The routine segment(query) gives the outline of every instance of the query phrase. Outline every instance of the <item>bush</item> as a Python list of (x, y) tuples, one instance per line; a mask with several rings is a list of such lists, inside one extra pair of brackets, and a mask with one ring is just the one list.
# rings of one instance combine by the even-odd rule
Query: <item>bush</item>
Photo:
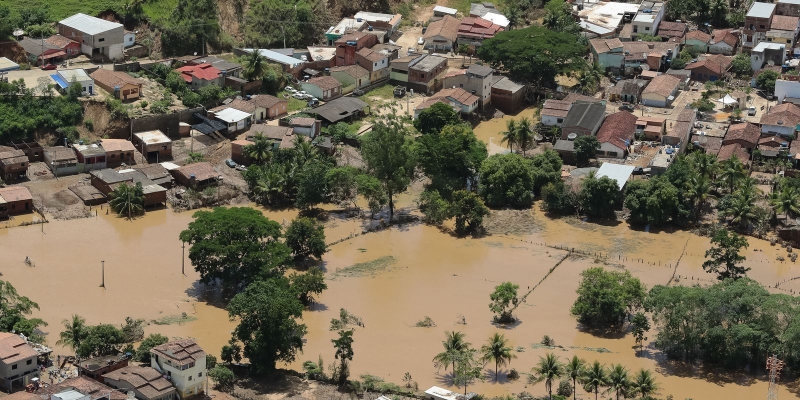
[(565, 379), (560, 381), (559, 384), (557, 391), (557, 395), (567, 397), (567, 398), (571, 396), (573, 391), (573, 387), (571, 382), (570, 381)]
[(317, 258), (321, 258), (327, 250), (323, 225), (318, 223), (311, 218), (299, 217), (291, 222), (286, 231), (286, 245), (291, 249), (298, 260), (312, 255)]
[(145, 109), (148, 105), (149, 103), (145, 100), (144, 100), (140, 103), (140, 107), (143, 109)]
[(85, 120), (84, 121), (84, 125), (89, 131), (93, 131), (94, 129), (94, 125), (92, 120), (91, 119), (87, 119)]
[(217, 365), (213, 369), (208, 370), (208, 375), (215, 383), (215, 388), (222, 391), (228, 391), (232, 390), (235, 380), (235, 376), (233, 372), (225, 366), (221, 365)]
[(208, 354), (206, 356), (206, 369), (213, 369), (217, 364), (217, 359), (214, 355)]
[(139, 347), (136, 351), (134, 356), (135, 360), (146, 364), (150, 364), (150, 350), (154, 347), (167, 343), (169, 340), (167, 337), (160, 334), (150, 334), (140, 343)]

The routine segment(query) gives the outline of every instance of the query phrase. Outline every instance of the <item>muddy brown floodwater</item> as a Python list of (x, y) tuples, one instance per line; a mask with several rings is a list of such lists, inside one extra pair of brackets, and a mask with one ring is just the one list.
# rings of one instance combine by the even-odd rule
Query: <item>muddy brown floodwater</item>
[(522, 110), (516, 115), (507, 115), (502, 118), (497, 118), (482, 122), (473, 129), (477, 138), (487, 144), (488, 151), (489, 155), (501, 153), (505, 153), (509, 151), (507, 145), (501, 143), (502, 136), (501, 133), (506, 130), (506, 124), (509, 119), (517, 120), (526, 117), (532, 120), (536, 120), (535, 113), (537, 108), (530, 107)]
[[(437, 372), (430, 361), (440, 350), (445, 331), (460, 330), (473, 345), (479, 348), (493, 332), (504, 333), (517, 352), (511, 366), (524, 375), (516, 382), (506, 382), (503, 368), (499, 384), (493, 381), (493, 366), (487, 366), (484, 380), (469, 389), (492, 396), (526, 390), (538, 395), (544, 394), (544, 385), (526, 385), (526, 374), (548, 350), (565, 359), (575, 354), (590, 361), (623, 364), (633, 371), (643, 367), (657, 372), (661, 397), (716, 399), (746, 399), (764, 397), (768, 387), (762, 375), (721, 375), (671, 366), (651, 346), (637, 356), (631, 336), (604, 339), (583, 332), (569, 313), (581, 271), (596, 264), (595, 257), (570, 256), (554, 270), (515, 312), (521, 322), (509, 329), (492, 325), (488, 294), (503, 280), (519, 284), (523, 293), (538, 283), (567, 252), (542, 245), (559, 245), (591, 252), (629, 270), (649, 287), (670, 282), (711, 284), (713, 279), (700, 268), (708, 241), (684, 231), (643, 233), (623, 223), (600, 225), (569, 218), (552, 221), (534, 209), (530, 214), (536, 223), (533, 233), (517, 236), (498, 234), (480, 239), (457, 239), (435, 228), (416, 224), (360, 236), (333, 246), (323, 258), (329, 289), (319, 296), (319, 304), (303, 314), (308, 333), (304, 351), (290, 367), (299, 369), (303, 361), (323, 357), (326, 364), (334, 361), (329, 324), (341, 307), (362, 318), (365, 326), (356, 328), (352, 376), (369, 373), (399, 384), (407, 371), (423, 390), (432, 385), (451, 387), (449, 372)], [(126, 316), (151, 320), (186, 313), (198, 319), (181, 325), (149, 325), (146, 330), (174, 337), (194, 337), (209, 353), (218, 355), (234, 326), (223, 309), (200, 300), (197, 276), (186, 258), (186, 277), (181, 272), (182, 250), (178, 235), (190, 223), (192, 212), (180, 213), (160, 209), (131, 222), (111, 216), (47, 223), (42, 234), (40, 225), (0, 229), (0, 272), (23, 294), (38, 302), (42, 309), (34, 314), (49, 323), (47, 341), (53, 346), (61, 329), (61, 321), (73, 314), (83, 315), (89, 324), (106, 323), (122, 324)], [(750, 246), (746, 253), (750, 276), (767, 285), (800, 274), (797, 264), (773, 261), (780, 250), (763, 241), (749, 238)], [(361, 231), (361, 220), (330, 219), (326, 232), (329, 242)], [(550, 335), (563, 349), (534, 348), (544, 335)], [(296, 212), (267, 212), (267, 216), (279, 222), (291, 220)], [(421, 329), (413, 325), (428, 316), (437, 326)], [(105, 289), (101, 288), (101, 261), (105, 261)], [(780, 397), (797, 397), (782, 386)], [(36, 267), (26, 267), (23, 261), (29, 255)], [(67, 350), (56, 348), (58, 354), (67, 354)], [(674, 267), (684, 250), (679, 268)], [(362, 268), (348, 268), (360, 262)]]

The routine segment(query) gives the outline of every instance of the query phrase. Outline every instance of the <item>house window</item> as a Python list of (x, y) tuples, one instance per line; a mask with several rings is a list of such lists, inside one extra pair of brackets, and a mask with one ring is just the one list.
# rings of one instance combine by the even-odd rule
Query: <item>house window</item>
[[(12, 370), (16, 370), (18, 367), (18, 365), (17, 364), (13, 364), (12, 366)], [(15, 208), (13, 204), (12, 206), (12, 209)]]
[(765, 29), (765, 25), (760, 25), (760, 29)]
[(198, 378), (201, 377), (202, 377), (202, 372), (199, 372), (198, 374)]
[(100, 37), (99, 42), (104, 42), (105, 38), (101, 38)]
[(190, 375), (188, 378), (189, 381), (192, 381), (193, 377)]
[(562, 118), (558, 118), (557, 121), (557, 123), (563, 123), (563, 119)]
[(29, 365), (33, 364), (32, 363), (32, 359), (28, 359), (30, 360), (27, 360), (26, 364)]
[(645, 30), (648, 31), (650, 30), (650, 27), (645, 27)]

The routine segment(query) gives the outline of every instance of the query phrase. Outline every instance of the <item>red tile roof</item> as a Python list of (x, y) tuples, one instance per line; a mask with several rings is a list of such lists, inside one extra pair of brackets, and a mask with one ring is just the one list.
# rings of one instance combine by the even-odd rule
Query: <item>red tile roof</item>
[(566, 117), (568, 112), (571, 107), (572, 103), (563, 101), (547, 99), (544, 104), (540, 115), (546, 116), (561, 117)]
[(762, 115), (760, 122), (763, 125), (790, 126), (796, 126), (800, 121), (800, 107), (791, 103), (783, 103), (783, 104), (771, 107), (767, 114)]
[(282, 102), (287, 102), (286, 100), (282, 99), (266, 94), (261, 94), (259, 95), (252, 96), (251, 101), (258, 106), (266, 108), (270, 108)]
[[(30, 192), (26, 187), (22, 186), (9, 186), (4, 188), (0, 188), (0, 197), (7, 202), (15, 202), (19, 201), (32, 200), (32, 196)], [(7, 339), (1, 336), (0, 337), (0, 349), (3, 349), (2, 341)], [(2, 354), (0, 354), (0, 358), (6, 357)], [(18, 335), (14, 335), (18, 337)]]
[(652, 80), (643, 91), (643, 94), (648, 93), (654, 93), (666, 97), (670, 96), (680, 83), (680, 78), (670, 75), (660, 75), (652, 79)]
[(430, 23), (424, 35), (424, 39), (430, 39), (436, 36), (440, 36), (454, 42), (457, 38), (460, 25), (460, 20), (449, 15), (447, 15), (440, 20)]
[(216, 79), (221, 75), (221, 71), (210, 64), (205, 63), (192, 66), (185, 66), (177, 69), (181, 74), (183, 78), (187, 83), (191, 83), (193, 78), (210, 81)]
[(356, 53), (372, 62), (377, 62), (388, 58), (387, 54), (382, 54), (381, 52), (370, 49), (365, 47), (361, 49)]
[(711, 35), (708, 34), (704, 32), (697, 30), (691, 30), (685, 35), (685, 39), (687, 40), (694, 39), (704, 43), (708, 43), (711, 39)]
[(795, 31), (798, 27), (799, 22), (800, 24), (800, 18), (796, 17), (781, 15), (775, 15), (773, 17), (770, 29), (776, 30), (791, 31)]
[(127, 396), (123, 393), (91, 379), (81, 376), (82, 377), (69, 378), (59, 383), (41, 388), (35, 392), (41, 397), (48, 398), (52, 395), (69, 390), (75, 390), (83, 394), (88, 395), (94, 400), (104, 399), (108, 397), (112, 400), (126, 400)]
[(700, 68), (704, 67), (716, 74), (721, 75), (725, 74), (729, 68), (732, 61), (731, 57), (729, 57), (722, 55), (712, 55), (696, 62), (686, 65), (685, 69), (692, 70), (696, 68)]
[(775, 135), (773, 136), (766, 136), (759, 139), (758, 143), (759, 147), (763, 146), (777, 148), (783, 146), (788, 146), (788, 142), (779, 136)]
[[(4, 364), (9, 365), (28, 358), (38, 356), (38, 353), (17, 334), (5, 332), (0, 332), (0, 359)], [(21, 200), (17, 198), (9, 199), (4, 196), (2, 197), (8, 202)], [(30, 194), (26, 188), (22, 188), (27, 194), (27, 198), (30, 199)], [(9, 196), (14, 196), (13, 193), (9, 193)], [(8, 188), (4, 188), (1, 190), (10, 189)], [(12, 187), (15, 189), (20, 187)]]
[(100, 145), (104, 150), (108, 152), (121, 151), (137, 151), (133, 144), (129, 141), (124, 139), (101, 139)]
[(61, 35), (54, 35), (44, 40), (45, 42), (58, 47), (62, 50), (69, 45), (77, 42)]
[(730, 126), (723, 140), (723, 144), (728, 144), (732, 141), (739, 140), (749, 143), (755, 146), (759, 141), (761, 134), (760, 130), (758, 126), (747, 122), (744, 123), (734, 124)]
[(621, 149), (627, 149), (626, 140), (630, 143), (633, 139), (636, 126), (637, 116), (627, 111), (620, 111), (606, 117), (599, 129), (597, 134), (597, 138), (600, 143), (609, 143)]
[(658, 36), (663, 38), (682, 37), (686, 31), (687, 24), (680, 22), (675, 22), (663, 21), (659, 24), (657, 32)]
[(120, 87), (124, 86), (126, 84), (137, 86), (141, 86), (143, 84), (140, 80), (133, 77), (124, 72), (120, 72), (103, 69), (98, 69), (89, 75), (93, 80), (109, 88)]
[(329, 90), (341, 86), (341, 84), (334, 78), (330, 76), (320, 76), (322, 77), (317, 77), (309, 79), (307, 83), (313, 84), (319, 87), (324, 90)]
[(723, 161), (728, 159), (734, 156), (738, 158), (744, 164), (748, 163), (749, 159), (749, 154), (745, 148), (738, 143), (730, 143), (732, 144), (723, 145), (720, 149), (717, 156), (718, 161)]
[(444, 89), (431, 96), (433, 98), (448, 98), (467, 106), (470, 106), (479, 100), (478, 96), (472, 94), (461, 88), (450, 88), (448, 89)]
[(480, 39), (486, 39), (491, 38), (498, 32), (504, 30), (504, 28), (485, 19), (478, 17), (466, 17), (462, 19), (458, 29), (458, 36)]
[(734, 29), (717, 29), (712, 31), (712, 38), (709, 44), (716, 44), (722, 42), (724, 42), (732, 47), (735, 47), (739, 40), (737, 34), (733, 33)]
[[(152, 352), (169, 359), (181, 365), (188, 364), (197, 360), (206, 355), (202, 348), (192, 339), (180, 339), (157, 346), (151, 349)], [(193, 166), (198, 166), (202, 169), (209, 169), (214, 172), (214, 176), (218, 175), (208, 163), (196, 163), (189, 166), (181, 167), (180, 170)], [(200, 176), (196, 176), (198, 180), (204, 180)]]

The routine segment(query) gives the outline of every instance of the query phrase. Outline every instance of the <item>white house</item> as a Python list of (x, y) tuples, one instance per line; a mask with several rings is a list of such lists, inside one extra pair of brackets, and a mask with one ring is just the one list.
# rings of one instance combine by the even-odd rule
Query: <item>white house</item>
[(751, 52), (751, 67), (753, 71), (759, 71), (768, 61), (772, 61), (774, 65), (780, 66), (784, 63), (786, 54), (785, 48), (787, 44), (766, 42), (761, 42), (755, 46)]
[(81, 52), (90, 56), (99, 55), (103, 55), (112, 61), (123, 58), (124, 40), (124, 28), (122, 24), (105, 20), (80, 13), (78, 13), (58, 22), (58, 33), (63, 36), (81, 43)]
[(600, 148), (595, 154), (607, 157), (619, 158), (623, 158), (627, 155), (629, 145), (633, 142), (636, 126), (637, 116), (627, 111), (620, 111), (606, 117), (597, 133), (597, 138), (600, 144)]
[(672, 75), (664, 74), (654, 78), (642, 92), (641, 101), (643, 105), (657, 107), (668, 107), (674, 99), (678, 89), (681, 79)]
[(124, 47), (126, 48), (134, 45), (135, 43), (136, 37), (136, 33), (131, 31), (125, 31), (124, 36)]
[(646, 0), (641, 3), (638, 11), (632, 21), (634, 36), (641, 35), (655, 35), (657, 28), (664, 16), (666, 8), (663, 2), (659, 1)]
[(548, 126), (561, 126), (572, 105), (571, 103), (564, 101), (549, 99), (545, 101), (540, 114), (542, 124)]
[(443, 99), (453, 106), (458, 108), (462, 114), (467, 115), (472, 113), (479, 105), (479, 97), (470, 93), (463, 89), (459, 88), (449, 88), (447, 89), (443, 89), (430, 98), (433, 99)]
[(228, 128), (228, 133), (236, 132), (245, 129), (250, 125), (250, 121), (252, 117), (252, 114), (229, 107), (214, 113), (215, 118), (225, 123)]
[(708, 48), (708, 52), (712, 54), (733, 55), (739, 40), (739, 32), (731, 29), (717, 29), (712, 31), (712, 33)]
[(93, 95), (94, 93), (93, 89), (94, 85), (93, 79), (82, 69), (70, 69), (68, 70), (60, 70), (55, 74), (50, 75), (53, 79), (62, 89), (66, 89), (73, 84), (81, 85), (83, 92)]
[(786, 102), (785, 103), (771, 107), (768, 112), (761, 117), (760, 122), (762, 135), (780, 135), (785, 138), (789, 138), (795, 135), (797, 126), (800, 122), (800, 106)]
[(206, 354), (193, 339), (181, 339), (151, 348), (151, 367), (163, 374), (175, 387), (180, 398), (185, 398), (206, 391), (207, 374), (206, 361)]
[(29, 384), (32, 378), (38, 377), (39, 373), (39, 368), (37, 364), (38, 352), (34, 349), (18, 334), (4, 332), (0, 334), (0, 382), (5, 390), (11, 393), (13, 385), (17, 385), (23, 388)]
[(775, 85), (775, 89), (774, 93), (779, 104), (787, 102), (800, 105), (800, 82), (777, 79)]

